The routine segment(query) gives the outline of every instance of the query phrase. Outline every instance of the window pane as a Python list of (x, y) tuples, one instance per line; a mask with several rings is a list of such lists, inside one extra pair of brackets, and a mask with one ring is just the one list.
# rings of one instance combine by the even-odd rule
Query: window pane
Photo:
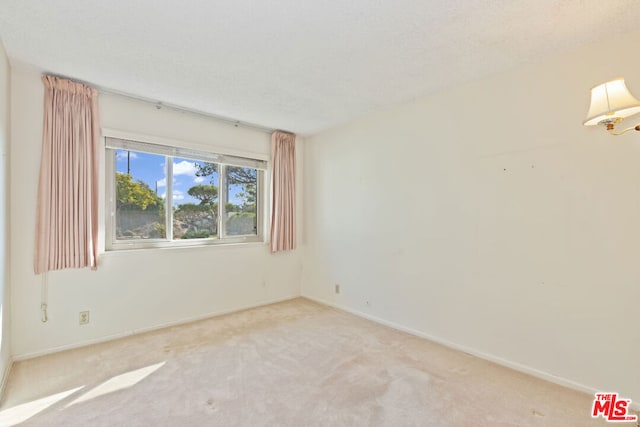
[(157, 155), (125, 150), (115, 150), (116, 160), (116, 240), (152, 239), (165, 238), (165, 217), (164, 200), (158, 193), (158, 187), (163, 188), (165, 181), (165, 157)]
[(107, 225), (108, 237), (106, 242), (107, 250), (168, 247), (173, 246), (194, 246), (261, 241), (263, 231), (262, 222), (263, 208), (260, 202), (263, 198), (262, 171), (267, 162), (250, 158), (242, 158), (215, 153), (107, 137), (105, 143), (108, 156), (107, 160), (109, 183), (106, 193), (113, 204), (108, 207), (114, 215), (109, 215)]
[(226, 166), (226, 210), (225, 224), (226, 234), (230, 236), (251, 235), (257, 235), (257, 170), (252, 168), (231, 166)]
[(181, 158), (173, 158), (173, 239), (217, 238), (218, 234), (218, 195), (219, 181), (217, 164), (208, 162)]

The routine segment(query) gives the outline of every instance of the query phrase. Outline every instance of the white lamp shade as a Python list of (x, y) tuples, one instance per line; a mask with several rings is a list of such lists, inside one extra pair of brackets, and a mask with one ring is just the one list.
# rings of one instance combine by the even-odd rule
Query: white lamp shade
[(627, 88), (623, 79), (617, 79), (601, 84), (591, 89), (591, 102), (586, 121), (584, 123), (585, 126), (598, 125), (602, 120), (623, 119), (632, 115), (640, 113), (640, 101), (633, 96)]

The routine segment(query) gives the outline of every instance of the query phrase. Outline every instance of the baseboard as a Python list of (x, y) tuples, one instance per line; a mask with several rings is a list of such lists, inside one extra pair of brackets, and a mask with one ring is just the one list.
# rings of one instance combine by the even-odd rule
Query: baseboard
[[(565, 378), (561, 377), (524, 365), (501, 358), (494, 355), (478, 351), (472, 348), (457, 344), (439, 337), (431, 335), (415, 329), (411, 328), (356, 310), (318, 298), (302, 295), (301, 297), (324, 305), (332, 307), (400, 331), (435, 342), (449, 348), (460, 351), (497, 364), (562, 386), (594, 396), (596, 392), (602, 391), (576, 382)], [(636, 411), (640, 411), (640, 401), (632, 401), (631, 408)]]
[(252, 304), (231, 309), (212, 312), (201, 315), (153, 326), (145, 328), (141, 328), (105, 336), (98, 338), (79, 342), (67, 345), (59, 346), (41, 351), (12, 356), (13, 361), (17, 362), (64, 351), (101, 343), (157, 330), (186, 324), (219, 316), (240, 312), (246, 310), (265, 306), (295, 299), (301, 297), (297, 293), (296, 295), (265, 301), (256, 304)]
[(8, 381), (13, 364), (13, 358), (9, 357), (1, 378), (0, 383), (0, 407), (3, 402), (4, 402), (5, 392)]

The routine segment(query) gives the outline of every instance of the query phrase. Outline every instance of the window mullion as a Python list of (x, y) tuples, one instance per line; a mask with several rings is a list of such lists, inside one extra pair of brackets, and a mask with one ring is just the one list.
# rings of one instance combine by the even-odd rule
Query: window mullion
[(264, 236), (264, 230), (268, 228), (265, 225), (265, 218), (269, 218), (269, 214), (265, 210), (266, 204), (265, 204), (263, 187), (264, 183), (264, 172), (257, 169), (256, 174), (256, 222), (257, 228), (256, 233), (258, 237)]
[(166, 160), (166, 169), (165, 173), (166, 177), (166, 185), (165, 208), (165, 216), (166, 220), (165, 229), (166, 227), (165, 234), (166, 238), (169, 242), (173, 240), (173, 157), (167, 155)]
[(226, 192), (227, 184), (226, 169), (226, 165), (220, 163), (218, 167), (219, 173), (219, 185), (220, 187), (218, 192), (219, 198), (218, 196), (219, 202), (218, 204), (219, 232), (218, 234), (220, 239), (226, 236), (226, 223), (225, 219), (226, 213), (227, 193)]

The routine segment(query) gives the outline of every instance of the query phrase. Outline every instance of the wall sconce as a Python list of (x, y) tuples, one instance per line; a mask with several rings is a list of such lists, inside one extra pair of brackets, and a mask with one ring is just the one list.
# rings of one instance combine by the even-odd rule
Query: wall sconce
[(586, 126), (599, 125), (603, 125), (612, 135), (619, 135), (631, 130), (640, 131), (640, 124), (636, 126), (628, 128), (620, 132), (614, 131), (614, 126), (623, 120), (627, 117), (640, 113), (640, 101), (633, 96), (627, 88), (623, 79), (616, 79), (597, 86), (591, 89), (591, 102), (587, 118), (583, 124)]

